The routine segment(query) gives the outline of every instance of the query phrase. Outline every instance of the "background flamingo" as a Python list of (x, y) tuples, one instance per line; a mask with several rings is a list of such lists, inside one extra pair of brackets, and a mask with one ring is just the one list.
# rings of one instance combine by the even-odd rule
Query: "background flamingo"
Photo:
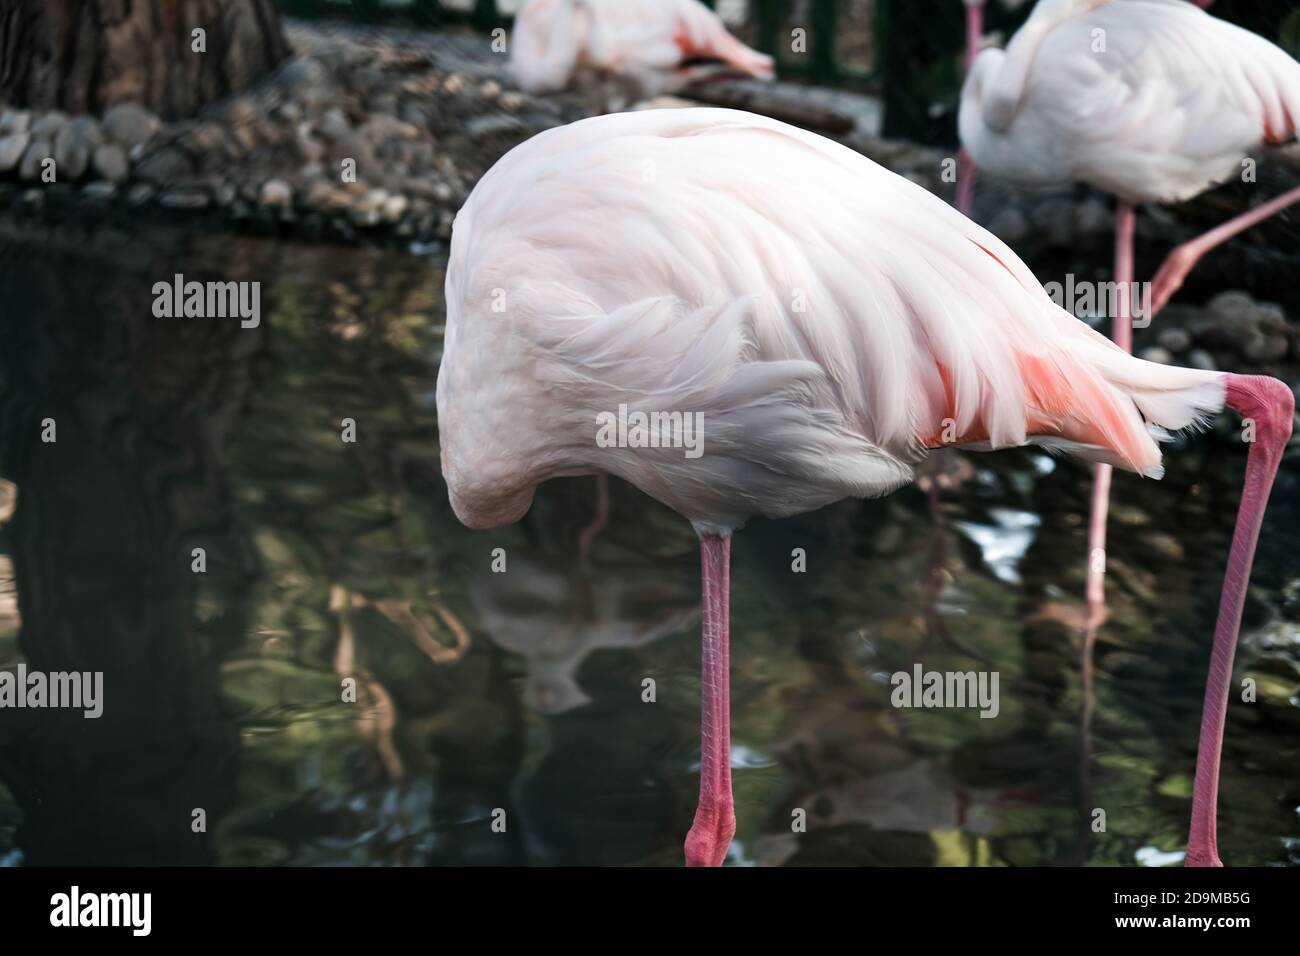
[[(1261, 145), (1294, 139), (1300, 114), (1300, 63), (1261, 37), (1205, 13), (1208, 0), (1042, 0), (1004, 50), (986, 49), (975, 57), (962, 93), (959, 124), (962, 143), (979, 168), (1029, 187), (1080, 181), (1117, 195), (1114, 277), (1119, 293), (1112, 335), (1121, 348), (1132, 349), (1134, 239), (1137, 202), (1180, 202), (1241, 174), (1243, 160)], [(1300, 186), (1174, 249), (1157, 273), (1145, 312), (1148, 321), (1181, 286), (1190, 269), (1207, 251), (1300, 200)], [(1090, 520), (1088, 600), (1099, 620), (1104, 604), (1104, 562), (1111, 468), (1103, 464), (1096, 469)], [(968, 0), (968, 57), (978, 46), (983, 0)], [(966, 168), (959, 184), (958, 206), (969, 213), (973, 172)]]
[[(437, 393), (443, 471), (453, 509), (464, 524), (482, 529), (517, 521), (529, 509), (537, 484), (554, 477), (610, 471), (689, 519), (700, 538), (703, 590), (701, 796), (686, 844), (687, 864), (721, 864), (735, 830), (729, 751), (729, 571), (731, 534), (753, 515), (784, 518), (848, 497), (880, 496), (902, 486), (947, 429), (957, 444), (983, 449), (1035, 444), (1160, 477), (1159, 439), (1230, 406), (1258, 422), (1216, 630), (1188, 861), (1217, 864), (1214, 815), (1218, 754), (1245, 587), (1269, 489), (1292, 424), (1293, 396), (1277, 380), (1163, 366), (1134, 358), (1055, 305), (1009, 247), (920, 187), (827, 140), (766, 118), (729, 110), (691, 109), (614, 114), (545, 132), (510, 152), (482, 179), (457, 217), (447, 275), (448, 322)], [(681, 448), (597, 447), (597, 416), (625, 405), (634, 410), (703, 414), (704, 455), (688, 459)]]
[[(962, 142), (980, 168), (1029, 187), (1081, 181), (1118, 196), (1116, 263), (1130, 272), (1136, 202), (1180, 202), (1241, 174), (1243, 160), (1259, 146), (1294, 139), (1300, 110), (1300, 63), (1263, 38), (1214, 17), (1187, 0), (1041, 0), (1005, 50), (985, 50), (976, 57), (963, 90), (959, 120)], [(1157, 274), (1150, 311), (1157, 312), (1178, 288), (1195, 262), (1211, 249), (1300, 199), (1300, 187), (1176, 249)], [(1128, 315), (1117, 324), (1115, 340), (1127, 349), (1130, 336)], [(969, 7), (971, 32), (979, 31), (979, 2)], [(979, 41), (968, 35), (968, 53)]]
[(759, 78), (772, 78), (774, 65), (771, 57), (754, 51), (731, 35), (717, 14), (696, 0), (529, 0), (518, 14), (512, 38), (511, 73), (521, 88), (533, 94), (595, 83), (605, 88), (611, 85), (626, 87), (633, 97), (648, 97), (673, 89), (685, 78), (679, 69), (686, 60), (708, 58), (721, 60), (742, 73)]

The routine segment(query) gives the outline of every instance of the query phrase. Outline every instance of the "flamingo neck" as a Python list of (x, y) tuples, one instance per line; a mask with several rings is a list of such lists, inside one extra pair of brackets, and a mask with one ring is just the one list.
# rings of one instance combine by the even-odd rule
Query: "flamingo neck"
[(1204, 703), (1193, 794), (1193, 804), (1186, 863), (1193, 866), (1218, 866), (1216, 815), (1219, 772), (1227, 707), (1231, 688), (1233, 665), (1249, 578), (1266, 505), (1292, 426), (1295, 399), (1288, 387), (1272, 377), (1227, 374), (1225, 403), (1241, 415), (1245, 424), (1254, 426), (1254, 439), (1248, 453), (1245, 482), (1228, 560), (1215, 632)]

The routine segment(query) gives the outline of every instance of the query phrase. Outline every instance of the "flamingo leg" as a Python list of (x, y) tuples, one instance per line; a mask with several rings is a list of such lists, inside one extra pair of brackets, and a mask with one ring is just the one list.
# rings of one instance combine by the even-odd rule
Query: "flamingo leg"
[[(1119, 293), (1116, 299), (1116, 311), (1113, 322), (1112, 338), (1123, 350), (1132, 352), (1132, 299), (1130, 291), (1132, 286), (1136, 211), (1133, 205), (1121, 201), (1117, 206), (1114, 269), (1114, 281)], [(1091, 618), (1098, 616), (1104, 606), (1105, 551), (1106, 545), (1109, 496), (1113, 470), (1109, 464), (1097, 464), (1094, 469), (1094, 483), (1090, 513), (1086, 594)]]
[(1168, 256), (1158, 271), (1153, 282), (1151, 314), (1158, 312), (1181, 287), (1187, 275), (1199, 260), (1208, 252), (1244, 231), (1271, 217), (1286, 208), (1300, 201), (1300, 187), (1297, 187), (1256, 208), (1237, 216), (1196, 238), (1175, 248)]
[(1268, 377), (1228, 374), (1226, 404), (1254, 425), (1255, 433), (1248, 454), (1244, 487), (1229, 555), (1213, 643), (1198, 746), (1186, 866), (1221, 866), (1217, 851), (1217, 801), (1221, 754), (1234, 659), (1247, 587), (1267, 500), (1284, 450), (1291, 434), (1295, 398), (1284, 383)]
[(701, 553), (703, 608), (701, 690), (701, 772), (699, 800), (693, 824), (685, 840), (686, 866), (722, 866), (736, 827), (731, 781), (729, 691), (729, 572), (731, 540), (729, 536), (701, 535)]
[[(969, 218), (973, 209), (973, 197), (977, 174), (977, 168), (968, 151), (963, 147), (958, 153), (957, 188), (955, 205), (959, 212)], [(965, 71), (969, 73), (980, 50), (983, 32), (983, 12), (984, 0), (966, 0), (966, 34)]]

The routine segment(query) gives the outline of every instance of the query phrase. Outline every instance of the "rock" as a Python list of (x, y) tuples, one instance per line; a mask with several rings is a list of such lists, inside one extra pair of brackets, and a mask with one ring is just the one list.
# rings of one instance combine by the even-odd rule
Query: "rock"
[(228, 101), (215, 112), (217, 119), (229, 127), (240, 127), (257, 121), (262, 114), (255, 102), (249, 96), (240, 96)]
[(346, 138), (352, 131), (352, 127), (343, 111), (337, 108), (332, 108), (323, 115), (318, 125), (319, 133), (331, 141), (336, 141)]
[(137, 103), (124, 103), (111, 108), (104, 114), (102, 124), (107, 136), (128, 150), (147, 142), (157, 133), (161, 126), (159, 119), (146, 109)]
[(349, 211), (349, 217), (352, 222), (359, 227), (366, 228), (378, 225), (381, 220), (383, 206), (389, 197), (388, 193), (381, 189), (377, 189), (360, 196), (353, 202)]
[(480, 91), (480, 95), (485, 98), (494, 99), (498, 97), (502, 92), (501, 87), (495, 80), (488, 80), (482, 84)]
[(1230, 290), (1220, 293), (1213, 297), (1207, 304), (1207, 310), (1217, 317), (1227, 319), (1234, 319), (1250, 313), (1255, 305), (1253, 298), (1246, 292), (1238, 290)]
[(291, 187), (285, 180), (276, 178), (268, 181), (262, 187), (259, 198), (261, 205), (271, 208), (283, 209), (292, 206), (293, 192)]
[(82, 190), (83, 195), (90, 199), (98, 201), (107, 201), (117, 194), (117, 186), (112, 182), (101, 180), (95, 180), (84, 186)]
[(393, 139), (413, 140), (419, 138), (419, 130), (415, 125), (403, 121), (392, 115), (378, 113), (371, 116), (359, 129), (360, 134), (372, 144), (380, 144)]
[(1159, 345), (1174, 355), (1178, 355), (1188, 350), (1193, 344), (1192, 336), (1187, 330), (1180, 328), (1172, 328), (1161, 331), (1157, 337)]
[(92, 166), (96, 174), (108, 182), (119, 184), (126, 181), (130, 173), (130, 164), (125, 150), (122, 145), (115, 142), (103, 144), (95, 149), (92, 159)]
[(402, 195), (391, 195), (382, 203), (381, 215), (384, 222), (395, 223), (401, 220), (410, 202)]
[(68, 119), (66, 115), (59, 111), (52, 111), (42, 115), (36, 119), (31, 128), (32, 135), (34, 139), (53, 142)]
[(1207, 371), (1218, 371), (1217, 366), (1212, 356), (1206, 350), (1197, 348), (1191, 351), (1187, 357), (1187, 362), (1191, 367), (1201, 369)]
[(304, 203), (307, 208), (318, 211), (327, 211), (332, 205), (332, 197), (335, 190), (332, 184), (326, 180), (318, 179), (308, 184), (305, 190)]
[(187, 153), (200, 165), (210, 168), (223, 165), (227, 135), (226, 129), (220, 124), (208, 120), (194, 125), (176, 140), (176, 144)]
[(128, 190), (126, 198), (130, 204), (137, 206), (141, 206), (150, 202), (156, 194), (155, 188), (147, 183), (137, 183)]
[(1078, 206), (1075, 211), (1075, 222), (1078, 232), (1082, 235), (1109, 233), (1113, 229), (1114, 219), (1113, 214), (1103, 201), (1095, 198), (1090, 198)]
[(1137, 356), (1146, 361), (1167, 365), (1173, 363), (1173, 356), (1169, 350), (1159, 346), (1154, 346), (1143, 349)]
[(29, 132), (32, 117), (28, 111), (7, 109), (0, 113), (0, 136), (5, 136), (16, 133)]
[(1286, 314), (1280, 305), (1273, 303), (1256, 303), (1256, 314), (1259, 327), (1262, 331), (1287, 335), (1291, 330)]
[(42, 139), (35, 139), (29, 144), (20, 161), (19, 172), (20, 178), (26, 182), (31, 182), (36, 180), (40, 177), (44, 167), (43, 164), (46, 159), (52, 158), (53, 150), (50, 142)]
[(291, 60), (282, 67), (275, 77), (275, 82), (287, 89), (300, 89), (310, 87), (317, 87), (330, 81), (329, 70), (318, 60), (309, 56), (302, 56)]
[(309, 137), (300, 137), (295, 141), (299, 155), (305, 164), (320, 164), (325, 155), (326, 147), (320, 141)]
[(192, 163), (184, 153), (172, 147), (165, 147), (144, 156), (137, 165), (135, 171), (137, 178), (156, 184), (164, 184), (193, 173)]
[(31, 135), (25, 131), (16, 131), (0, 139), (0, 174), (4, 174), (14, 171), (31, 141)]
[(75, 181), (81, 178), (89, 167), (94, 150), (103, 143), (104, 137), (98, 122), (90, 117), (79, 117), (62, 126), (54, 145), (54, 154), (60, 178), (70, 181)]
[(519, 119), (512, 115), (497, 114), (477, 116), (465, 124), (465, 133), (471, 137), (478, 139), (501, 133), (511, 133), (521, 131), (523, 127)]
[(159, 202), (164, 208), (183, 210), (194, 210), (205, 209), (210, 205), (211, 197), (207, 190), (201, 187), (193, 186), (188, 186), (165, 191), (159, 195)]
[(1030, 231), (1030, 226), (1023, 213), (1016, 206), (1006, 206), (999, 211), (988, 224), (989, 231), (993, 233), (1008, 244), (1014, 244), (1024, 239)]
[(1240, 345), (1241, 354), (1248, 360), (1254, 362), (1264, 362), (1275, 361), (1284, 357), (1289, 349), (1289, 341), (1286, 336), (1273, 334), (1266, 334), (1260, 331), (1252, 331), (1242, 341)]

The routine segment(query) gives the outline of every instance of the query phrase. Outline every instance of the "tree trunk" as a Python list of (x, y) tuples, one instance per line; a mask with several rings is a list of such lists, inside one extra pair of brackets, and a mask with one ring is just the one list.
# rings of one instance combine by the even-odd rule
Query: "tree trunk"
[[(135, 101), (167, 119), (192, 114), (204, 105), (243, 88), (266, 74), (290, 53), (274, 0), (0, 0), (0, 99), (29, 108), (58, 108), (71, 113), (99, 113), (116, 104)], [(202, 30), (203, 52), (198, 52), (195, 30)]]

